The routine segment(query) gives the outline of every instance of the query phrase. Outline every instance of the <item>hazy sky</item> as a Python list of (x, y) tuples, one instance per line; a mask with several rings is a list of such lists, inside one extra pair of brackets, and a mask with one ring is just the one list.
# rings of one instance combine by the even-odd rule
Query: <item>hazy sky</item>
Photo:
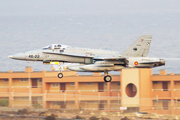
[(148, 12), (146, 13), (157, 11), (155, 12), (160, 12), (164, 13), (169, 12), (180, 12), (179, 5), (180, 5), (180, 1), (178, 0), (0, 0), (0, 15), (50, 15), (71, 14), (105, 14), (124, 13), (129, 13), (137, 12), (139, 13), (144, 12)]

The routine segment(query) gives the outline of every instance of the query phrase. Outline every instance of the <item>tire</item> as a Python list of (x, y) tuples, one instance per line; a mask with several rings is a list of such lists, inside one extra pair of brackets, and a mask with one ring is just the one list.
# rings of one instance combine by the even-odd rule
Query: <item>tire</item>
[(58, 78), (63, 78), (63, 74), (61, 73), (59, 73), (58, 76)]
[(104, 76), (104, 81), (107, 82), (111, 82), (112, 78), (110, 75), (106, 75), (108, 76)]

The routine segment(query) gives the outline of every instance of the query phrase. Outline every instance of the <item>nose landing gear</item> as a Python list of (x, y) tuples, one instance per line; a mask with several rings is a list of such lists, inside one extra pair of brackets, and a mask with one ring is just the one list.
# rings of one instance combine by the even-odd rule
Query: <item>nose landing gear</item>
[(62, 73), (58, 73), (58, 78), (63, 78), (63, 74)]
[(59, 72), (57, 76), (59, 77), (57, 78), (63, 78), (62, 67), (61, 68), (61, 63), (59, 61)]

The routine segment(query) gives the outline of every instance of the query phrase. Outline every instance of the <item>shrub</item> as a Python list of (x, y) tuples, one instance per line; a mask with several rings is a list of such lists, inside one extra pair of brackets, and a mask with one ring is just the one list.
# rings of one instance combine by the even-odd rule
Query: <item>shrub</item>
[(94, 116), (93, 116), (88, 119), (90, 120), (98, 120), (100, 119)]
[(56, 118), (57, 117), (53, 114), (50, 115), (52, 116), (48, 116), (44, 119), (47, 120), (55, 120)]
[(0, 106), (6, 107), (4, 106), (9, 106), (9, 100), (0, 100)]
[(28, 110), (26, 109), (21, 109), (23, 110), (18, 110), (18, 114), (28, 114)]
[(111, 120), (108, 118), (102, 117), (101, 120)]
[(40, 114), (39, 112), (39, 116), (44, 116), (45, 114), (45, 112), (41, 112)]
[(42, 108), (41, 104), (33, 104), (33, 107), (36, 108)]
[(85, 119), (85, 118), (77, 115), (75, 119)]

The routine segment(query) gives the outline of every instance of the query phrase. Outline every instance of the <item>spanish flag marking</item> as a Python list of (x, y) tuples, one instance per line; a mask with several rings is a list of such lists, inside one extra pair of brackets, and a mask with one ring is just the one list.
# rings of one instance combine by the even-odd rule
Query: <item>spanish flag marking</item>
[(133, 63), (135, 64), (133, 65), (136, 65), (137, 67), (138, 63), (137, 61)]

